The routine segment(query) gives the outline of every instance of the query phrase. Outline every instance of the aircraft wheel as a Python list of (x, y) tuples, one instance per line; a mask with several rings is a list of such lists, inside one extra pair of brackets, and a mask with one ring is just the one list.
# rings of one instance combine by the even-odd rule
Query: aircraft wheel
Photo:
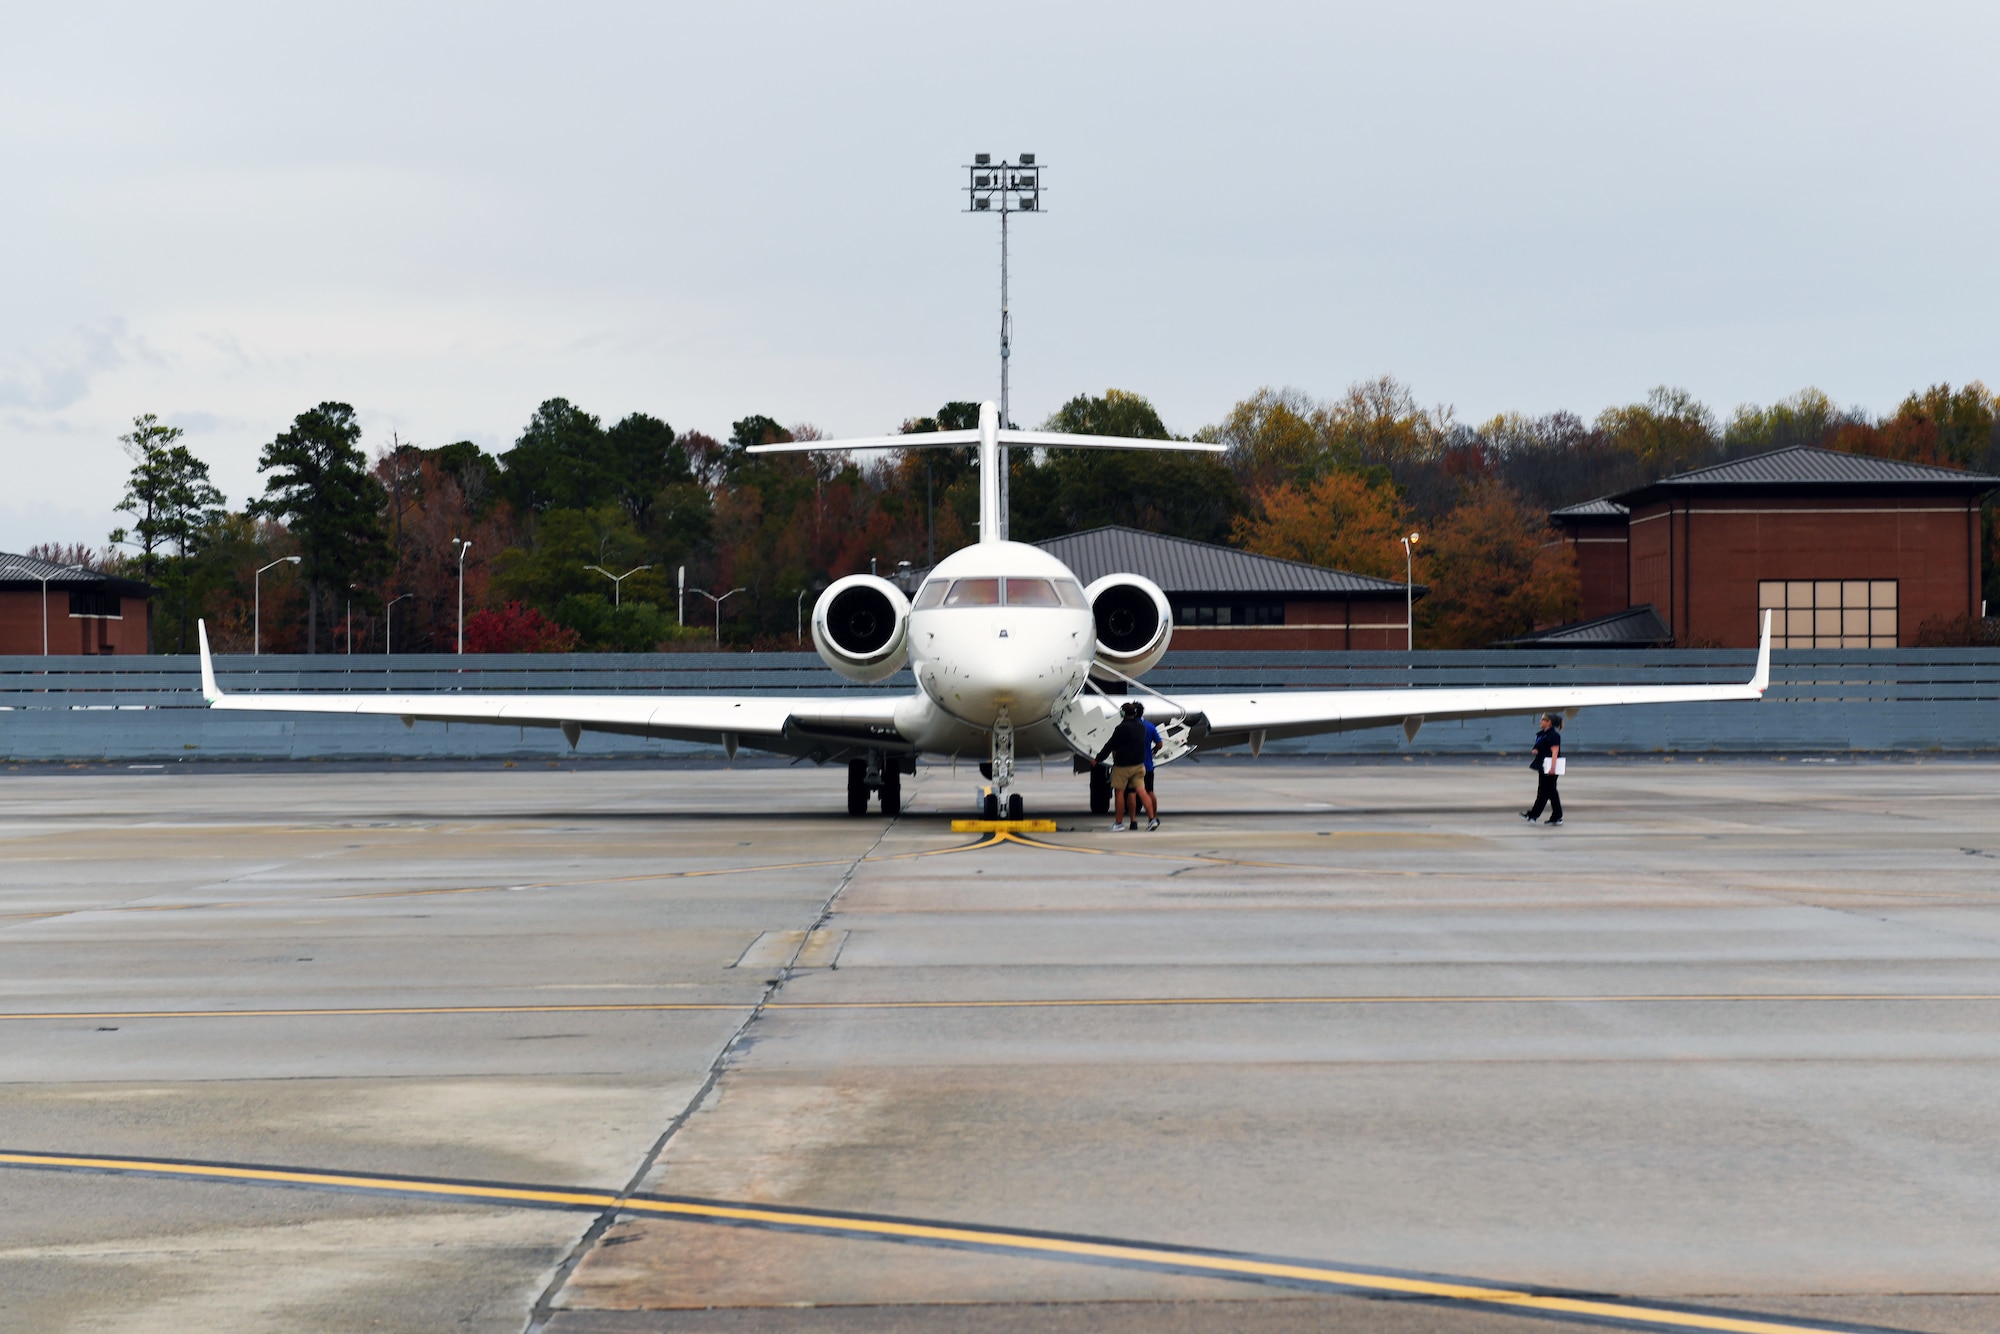
[(1091, 812), (1095, 815), (1107, 814), (1111, 811), (1113, 794), (1111, 788), (1109, 770), (1105, 765), (1097, 764), (1091, 768), (1089, 795)]
[(857, 760), (848, 762), (847, 809), (850, 816), (860, 816), (866, 814), (868, 804), (869, 790), (866, 781), (866, 762)]
[(1000, 809), (998, 797), (994, 794), (989, 792), (984, 796), (982, 806), (982, 817), (989, 820), (998, 819)]
[(900, 774), (893, 769), (885, 770), (880, 791), (880, 809), (883, 816), (897, 816), (901, 809)]
[(1016, 792), (1008, 797), (1008, 820), (1019, 820), (1023, 818), (1024, 810), (1024, 802), (1022, 796)]

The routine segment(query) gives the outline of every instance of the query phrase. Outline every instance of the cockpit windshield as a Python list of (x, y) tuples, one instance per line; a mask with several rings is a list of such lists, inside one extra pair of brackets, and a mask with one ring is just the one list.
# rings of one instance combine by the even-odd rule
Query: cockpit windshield
[(1060, 605), (1054, 586), (1049, 579), (1009, 577), (1005, 582), (1004, 598), (1007, 606), (1053, 607)]
[(997, 606), (1090, 609), (1082, 589), (1074, 580), (1031, 577), (934, 579), (921, 588), (912, 606), (914, 612), (941, 607), (993, 607)]
[(944, 601), (945, 607), (984, 606), (995, 606), (1000, 604), (1000, 580), (996, 578), (968, 578), (955, 581)]

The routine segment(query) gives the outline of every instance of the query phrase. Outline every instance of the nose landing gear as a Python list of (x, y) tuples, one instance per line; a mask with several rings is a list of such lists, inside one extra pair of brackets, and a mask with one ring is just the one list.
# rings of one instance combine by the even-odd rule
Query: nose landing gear
[(982, 816), (987, 819), (1007, 818), (1021, 819), (1025, 810), (1022, 795), (1012, 791), (1015, 775), (1014, 731), (1007, 707), (1001, 706), (993, 727), (991, 739), (991, 759), (988, 770), (993, 785), (982, 801)]

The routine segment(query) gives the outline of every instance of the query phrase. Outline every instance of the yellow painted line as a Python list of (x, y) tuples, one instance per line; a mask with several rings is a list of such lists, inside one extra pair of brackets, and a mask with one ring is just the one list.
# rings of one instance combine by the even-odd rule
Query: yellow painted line
[(306, 1017), (347, 1017), (613, 1012), (746, 1011), (757, 1008), (755, 1001), (732, 1003), (636, 1003), (445, 1006), (290, 1008), (67, 1012), (30, 1012), (0, 1013), (0, 1021), (30, 1020), (177, 1019)]
[[(1043, 998), (932, 1000), (776, 1001), (762, 1006), (767, 1011), (841, 1011), (1314, 1006), (1331, 1007), (1725, 1003), (1949, 1003), (2000, 1002), (2000, 993), (1634, 993), (1583, 995), (1417, 995)], [(168, 1020), (183, 1019), (678, 1012), (742, 1012), (759, 1008), (754, 1001), (734, 1002), (649, 1002), (451, 1006), (334, 1007), (35, 1012), (0, 1012), (0, 1021)]]
[(224, 1182), (302, 1186), (503, 1205), (612, 1210), (626, 1214), (813, 1230), (826, 1234), (953, 1246), (973, 1246), (1019, 1254), (1139, 1265), (1228, 1279), (1289, 1281), (1368, 1294), (1504, 1307), (1521, 1313), (1590, 1320), (1612, 1320), (1659, 1329), (1718, 1331), (1727, 1334), (1843, 1334), (1825, 1326), (1737, 1313), (1672, 1310), (1638, 1301), (1567, 1296), (1447, 1278), (1377, 1273), (1299, 1261), (1171, 1248), (1108, 1239), (1050, 1236), (994, 1228), (799, 1211), (742, 1203), (654, 1198), (599, 1190), (550, 1188), (176, 1161), (0, 1152), (0, 1166), (175, 1176)]

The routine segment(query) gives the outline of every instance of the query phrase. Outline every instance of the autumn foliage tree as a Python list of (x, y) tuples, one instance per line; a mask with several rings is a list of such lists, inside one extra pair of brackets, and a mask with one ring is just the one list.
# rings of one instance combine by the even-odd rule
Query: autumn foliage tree
[(474, 653), (565, 652), (575, 650), (579, 640), (578, 632), (555, 622), (536, 609), (516, 601), (473, 613), (465, 623), (465, 649)]
[(1580, 593), (1573, 549), (1555, 540), (1542, 515), (1525, 508), (1506, 486), (1489, 483), (1433, 525), (1420, 546), (1419, 580), (1431, 586), (1431, 594), (1417, 605), (1419, 644), (1428, 648), (1476, 648), (1562, 622), (1574, 614)]
[(1255, 553), (1386, 578), (1401, 578), (1405, 571), (1401, 541), (1408, 531), (1403, 504), (1391, 485), (1356, 472), (1330, 472), (1308, 484), (1284, 482), (1262, 496), (1258, 514), (1237, 517), (1232, 532), (1237, 544)]

